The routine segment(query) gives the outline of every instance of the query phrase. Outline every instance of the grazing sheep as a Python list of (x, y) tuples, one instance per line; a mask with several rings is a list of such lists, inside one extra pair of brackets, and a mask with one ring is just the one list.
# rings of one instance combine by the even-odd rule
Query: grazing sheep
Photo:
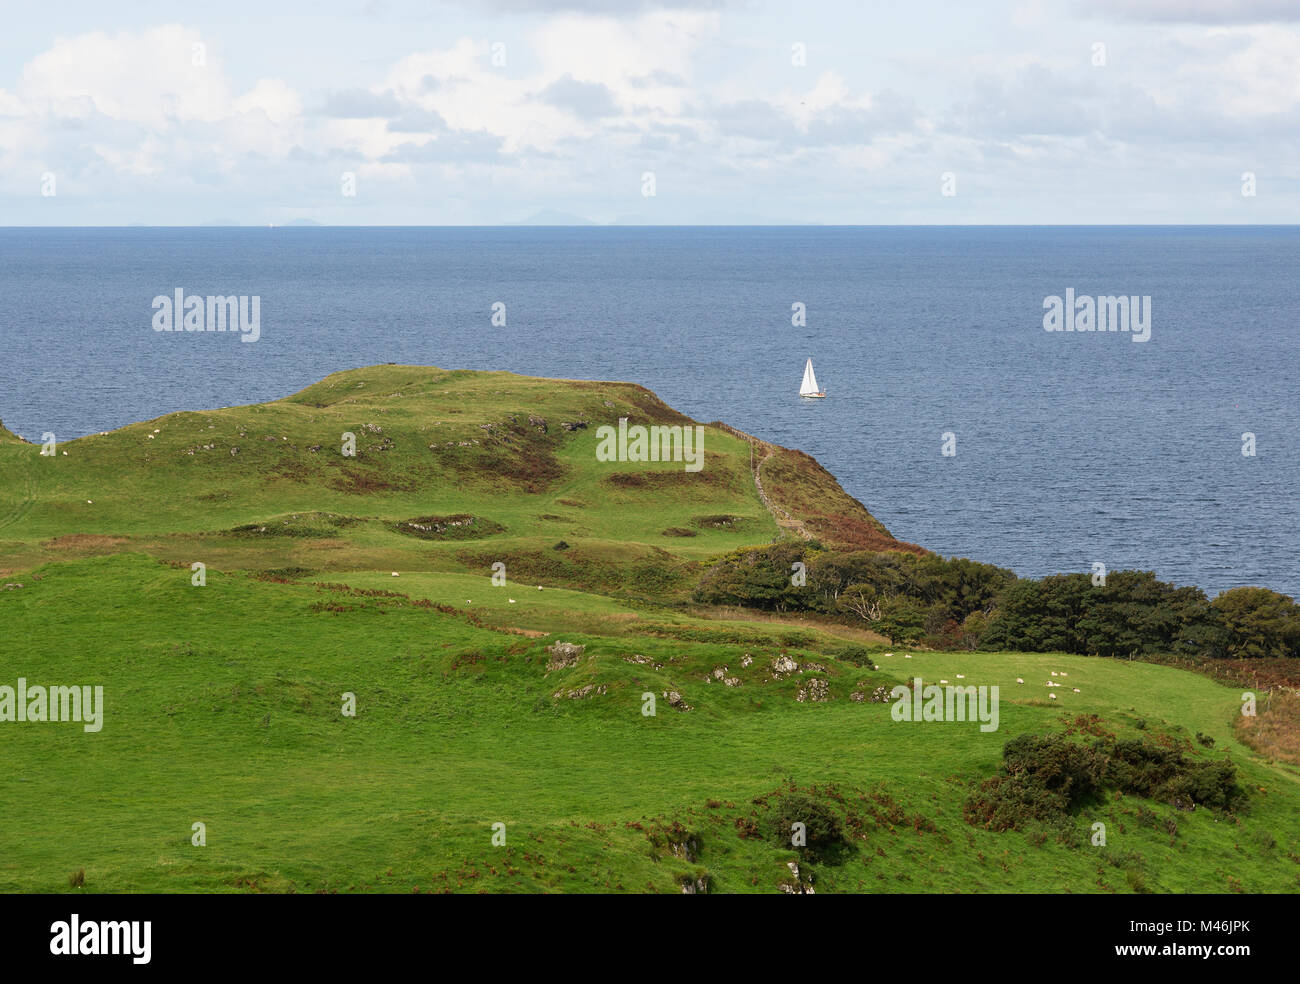
[(1051, 671), (1051, 676), (1056, 676), (1058, 675), (1057, 671)]
[(1024, 679), (1018, 677), (1015, 681), (1019, 684), (1024, 684)]
[(400, 576), (399, 572), (393, 571), (391, 575), (391, 576), (396, 577)]
[(1073, 692), (1078, 693), (1080, 693), (1081, 692), (1079, 688), (1073, 688)]
[(963, 679), (965, 678), (963, 674), (957, 674), (956, 677), (958, 679)]
[(943, 679), (939, 680), (940, 684), (947, 684), (949, 680)]
[(1057, 699), (1057, 696), (1053, 693), (1049, 695), (1050, 699)]
[(511, 604), (515, 604), (516, 600), (512, 598), (511, 598), (507, 601)]

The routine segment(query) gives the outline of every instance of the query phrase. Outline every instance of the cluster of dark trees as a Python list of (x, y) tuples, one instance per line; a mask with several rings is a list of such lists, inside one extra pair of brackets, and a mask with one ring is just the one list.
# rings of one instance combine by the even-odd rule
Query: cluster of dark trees
[(813, 543), (788, 542), (731, 553), (707, 569), (693, 596), (700, 603), (748, 607), (777, 612), (808, 612), (862, 620), (894, 643), (916, 642), (936, 648), (1063, 652), (1112, 656), (1178, 655), (1212, 657), (1300, 657), (1300, 607), (1289, 597), (1264, 588), (1244, 587), (1225, 591), (1211, 601), (1202, 590), (1159, 581), (1152, 572), (1120, 570), (1098, 579), (1087, 573), (1056, 575), (1037, 580), (1021, 579), (1009, 570), (965, 559), (895, 552), (835, 553)]

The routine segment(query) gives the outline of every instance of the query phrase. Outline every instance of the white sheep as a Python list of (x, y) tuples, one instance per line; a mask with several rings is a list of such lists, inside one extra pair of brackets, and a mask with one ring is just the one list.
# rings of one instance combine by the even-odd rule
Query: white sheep
[(1015, 679), (1018, 684), (1024, 684), (1024, 679), (1019, 677)]

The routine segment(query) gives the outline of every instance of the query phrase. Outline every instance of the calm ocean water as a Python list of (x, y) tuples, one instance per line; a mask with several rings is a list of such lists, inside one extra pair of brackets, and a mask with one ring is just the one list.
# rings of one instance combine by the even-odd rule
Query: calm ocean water
[[(1300, 228), (1292, 227), (205, 229), (0, 229), (0, 418), (30, 440), (49, 430), (66, 439), (175, 411), (257, 402), (282, 397), (338, 369), (393, 362), (639, 382), (697, 420), (719, 420), (814, 455), (902, 539), (1013, 568), (1023, 575), (1133, 566), (1214, 592), (1240, 584), (1262, 584), (1300, 597), (1300, 446)], [(224, 334), (157, 334), (150, 327), (152, 298), (181, 286), (191, 293), (261, 295), (262, 339), (253, 345)], [(1144, 345), (1123, 334), (1050, 334), (1042, 330), (1043, 300), (1071, 286), (1081, 295), (1151, 295), (1153, 335)], [(829, 399), (801, 402), (795, 394), (809, 356)], [(490, 326), (491, 305), (507, 304), (507, 327)], [(807, 304), (807, 327), (791, 327), (793, 302)], [(957, 456), (940, 455), (943, 432), (957, 434)], [(1242, 433), (1257, 435), (1257, 457), (1242, 457)]]

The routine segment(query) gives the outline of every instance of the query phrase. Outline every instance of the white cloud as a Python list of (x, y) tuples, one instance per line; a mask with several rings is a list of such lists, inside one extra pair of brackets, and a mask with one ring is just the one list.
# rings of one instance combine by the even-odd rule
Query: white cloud
[(215, 121), (230, 111), (231, 92), (219, 58), (213, 50), (206, 51), (206, 66), (194, 65), (194, 45), (205, 43), (197, 30), (169, 24), (137, 33), (121, 32), (111, 35), (99, 31), (56, 40), (49, 50), (36, 56), (24, 67), (15, 91), (26, 107), (41, 114), (86, 119), (97, 113), (114, 120), (129, 121), (160, 131), (186, 121)]
[[(1077, 37), (1111, 36), (1107, 67), (1090, 67), (1086, 42), (1043, 44), (1037, 28), (1005, 51), (973, 46), (900, 58), (904, 84), (877, 85), (871, 68), (852, 63), (772, 74), (764, 60), (783, 44), (734, 36), (716, 10), (639, 7), (622, 17), (571, 11), (527, 18), (511, 33), (506, 66), (494, 65), (488, 37), (449, 34), (434, 47), (370, 64), (335, 91), (303, 90), (292, 62), (239, 67), (272, 74), (236, 85), (222, 51), (228, 39), (179, 24), (59, 37), (0, 83), (0, 195), (31, 196), (41, 169), (69, 177), (59, 192), (103, 201), (132, 195), (228, 214), (241, 203), (307, 209), (295, 197), (339, 207), (338, 173), (347, 169), (362, 176), (362, 192), (346, 205), (353, 218), (386, 201), (389, 220), (435, 220), (448, 212), (412, 214), (412, 203), (454, 203), (454, 214), (499, 221), (502, 202), (519, 201), (519, 216), (546, 206), (592, 215), (649, 214), (687, 219), (716, 202), (732, 216), (760, 196), (777, 203), (788, 188), (794, 213), (811, 221), (849, 219), (864, 179), (874, 181), (882, 198), (912, 195), (895, 216), (933, 209), (935, 174), (963, 168), (963, 189), (1016, 189), (1014, 208), (1038, 190), (1059, 202), (1064, 170), (1109, 177), (1081, 178), (1079, 186), (1140, 172), (1156, 180), (1190, 160), (1228, 175), (1241, 172), (1241, 159), (1265, 167), (1295, 150), (1300, 109), (1300, 32), (1286, 24), (1202, 26), (1153, 24)], [(1054, 27), (1067, 0), (1010, 0), (1008, 18)], [(639, 200), (641, 171), (659, 172), (660, 201)], [(927, 84), (923, 102), (905, 84), (909, 75)], [(1236, 16), (1263, 9), (1262, 2), (1234, 6)], [(965, 208), (974, 195), (942, 207)]]

